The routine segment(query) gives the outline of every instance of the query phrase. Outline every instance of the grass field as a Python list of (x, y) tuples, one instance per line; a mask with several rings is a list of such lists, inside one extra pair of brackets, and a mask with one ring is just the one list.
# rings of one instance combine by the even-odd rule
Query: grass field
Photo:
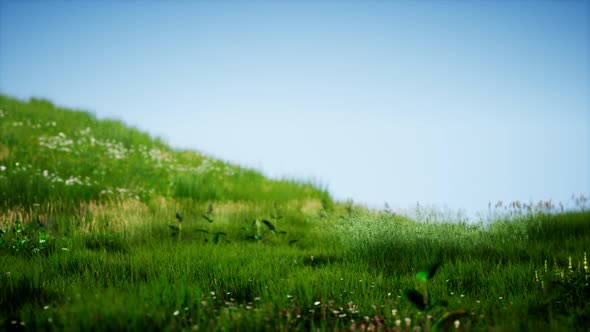
[(453, 330), (516, 331), (590, 330), (590, 293), (587, 254), (590, 248), (590, 217), (585, 196), (574, 197), (575, 209), (563, 209), (550, 202), (506, 204), (490, 209), (487, 222), (467, 223), (462, 220), (436, 220), (427, 216), (416, 220), (384, 210), (377, 211), (345, 202), (334, 202), (322, 185), (292, 180), (269, 180), (256, 171), (210, 158), (198, 152), (173, 150), (159, 140), (116, 121), (98, 120), (91, 114), (57, 108), (47, 101), (34, 99), (26, 102), (0, 95), (0, 330), (248, 330), (291, 331), (299, 330), (408, 331)]

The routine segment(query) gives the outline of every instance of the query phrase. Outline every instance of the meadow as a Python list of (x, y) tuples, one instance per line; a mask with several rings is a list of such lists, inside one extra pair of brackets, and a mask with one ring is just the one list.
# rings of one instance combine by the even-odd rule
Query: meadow
[(590, 215), (586, 196), (574, 196), (568, 206), (551, 202), (496, 202), (477, 223), (420, 210), (413, 219), (386, 209), (374, 210), (348, 202), (335, 202), (321, 184), (289, 179), (269, 179), (254, 170), (211, 158), (199, 152), (174, 150), (160, 140), (114, 120), (100, 120), (88, 112), (62, 109), (43, 99), (24, 101), (0, 95), (0, 330), (44, 330), (91, 331), (114, 330), (170, 331), (183, 330), (301, 331), (318, 330), (380, 331), (580, 331), (590, 329), (590, 293), (587, 254), (590, 248)]

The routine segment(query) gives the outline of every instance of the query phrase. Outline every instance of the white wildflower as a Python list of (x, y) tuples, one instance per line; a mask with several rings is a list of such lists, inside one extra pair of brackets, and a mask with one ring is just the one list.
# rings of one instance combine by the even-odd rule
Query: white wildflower
[(74, 184), (80, 184), (78, 185), (84, 184), (78, 178), (74, 177), (71, 177), (65, 181), (65, 184), (68, 186), (70, 186)]

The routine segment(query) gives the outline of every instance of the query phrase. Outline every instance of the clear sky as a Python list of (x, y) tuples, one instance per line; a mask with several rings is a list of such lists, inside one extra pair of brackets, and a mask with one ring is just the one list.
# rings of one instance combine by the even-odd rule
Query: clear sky
[(0, 92), (20, 98), (45, 97), (59, 105), (92, 111), (101, 118), (116, 118), (163, 138), (175, 147), (190, 148), (242, 165), (254, 167), (271, 176), (314, 179), (326, 185), (334, 197), (380, 207), (386, 202), (394, 208), (409, 208), (418, 203), (474, 212), (486, 210), (488, 202), (550, 199), (567, 202), (572, 194), (590, 193), (590, 1), (228, 1), (0, 1)]

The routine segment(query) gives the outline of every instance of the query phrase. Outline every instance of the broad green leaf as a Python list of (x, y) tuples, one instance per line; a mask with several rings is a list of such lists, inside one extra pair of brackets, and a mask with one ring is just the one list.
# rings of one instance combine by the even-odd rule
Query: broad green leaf
[(276, 233), (276, 229), (275, 227), (270, 221), (266, 220), (262, 220), (263, 223), (268, 227), (270, 231), (274, 233), (275, 231)]
[(412, 289), (407, 289), (403, 292), (405, 297), (415, 305), (419, 310), (423, 310), (426, 308), (426, 304), (424, 298), (422, 294), (416, 290)]
[(442, 262), (438, 262), (436, 263), (426, 270), (421, 271), (416, 274), (416, 278), (420, 280), (426, 281), (432, 279), (434, 276), (437, 270), (440, 266)]
[(421, 271), (416, 274), (416, 278), (419, 280), (425, 281), (428, 280), (428, 271)]

